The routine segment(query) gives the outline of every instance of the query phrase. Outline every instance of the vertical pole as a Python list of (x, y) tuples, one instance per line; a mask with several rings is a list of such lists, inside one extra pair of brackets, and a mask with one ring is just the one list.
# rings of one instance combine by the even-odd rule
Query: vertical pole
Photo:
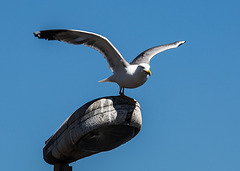
[(67, 164), (63, 163), (56, 163), (58, 164), (54, 164), (54, 171), (72, 171), (72, 167)]

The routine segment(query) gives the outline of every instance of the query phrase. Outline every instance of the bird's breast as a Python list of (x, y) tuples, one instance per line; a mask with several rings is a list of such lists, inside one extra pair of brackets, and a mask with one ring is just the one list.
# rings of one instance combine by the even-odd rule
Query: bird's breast
[(148, 77), (148, 75), (144, 72), (139, 71), (141, 70), (134, 70), (136, 71), (130, 70), (126, 70), (126, 72), (122, 72), (119, 76), (115, 77), (118, 79), (116, 79), (116, 83), (121, 87), (128, 88), (136, 88), (142, 85), (147, 81)]

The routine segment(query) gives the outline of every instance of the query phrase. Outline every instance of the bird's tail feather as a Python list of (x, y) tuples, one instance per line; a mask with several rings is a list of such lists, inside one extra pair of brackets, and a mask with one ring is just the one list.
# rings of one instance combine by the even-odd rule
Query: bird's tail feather
[(99, 82), (101, 83), (106, 82), (113, 82), (108, 78), (98, 81)]

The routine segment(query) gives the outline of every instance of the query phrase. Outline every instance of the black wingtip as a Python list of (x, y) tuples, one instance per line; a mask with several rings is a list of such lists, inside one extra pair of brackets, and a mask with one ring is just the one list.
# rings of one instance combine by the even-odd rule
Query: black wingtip
[(178, 47), (184, 44), (185, 43), (187, 42), (185, 41), (181, 41), (181, 42), (178, 46)]
[(40, 36), (40, 32), (38, 30), (37, 32), (33, 32), (33, 34), (34, 36), (39, 38)]
[(55, 35), (56, 35), (62, 32), (68, 31), (69, 30), (61, 29), (57, 29), (53, 30), (46, 30), (38, 31), (33, 33), (35, 37), (38, 37), (40, 39), (53, 40), (57, 40), (55, 39)]
[(55, 33), (56, 34), (60, 31), (52, 30), (42, 30), (44, 31), (39, 31), (33, 32), (34, 36), (40, 39), (51, 40), (55, 40), (54, 35), (55, 37)]

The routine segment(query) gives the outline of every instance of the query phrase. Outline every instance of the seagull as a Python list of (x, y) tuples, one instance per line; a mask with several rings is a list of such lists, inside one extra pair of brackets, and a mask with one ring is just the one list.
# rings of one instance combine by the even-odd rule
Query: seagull
[(119, 52), (112, 44), (107, 38), (95, 33), (84, 31), (79, 30), (59, 29), (53, 30), (46, 30), (34, 32), (34, 36), (40, 39), (52, 40), (56, 40), (67, 43), (77, 45), (85, 44), (84, 45), (97, 50), (104, 56), (108, 63), (109, 67), (114, 74), (107, 78), (98, 82), (114, 82), (118, 84), (120, 89), (119, 94), (124, 96), (124, 88), (136, 88), (144, 84), (147, 80), (149, 76), (151, 76), (150, 66), (149, 64), (152, 57), (163, 51), (174, 48), (178, 47), (187, 41), (177, 41), (173, 43), (156, 46), (146, 50), (137, 56), (132, 62), (128, 63), (122, 56)]

